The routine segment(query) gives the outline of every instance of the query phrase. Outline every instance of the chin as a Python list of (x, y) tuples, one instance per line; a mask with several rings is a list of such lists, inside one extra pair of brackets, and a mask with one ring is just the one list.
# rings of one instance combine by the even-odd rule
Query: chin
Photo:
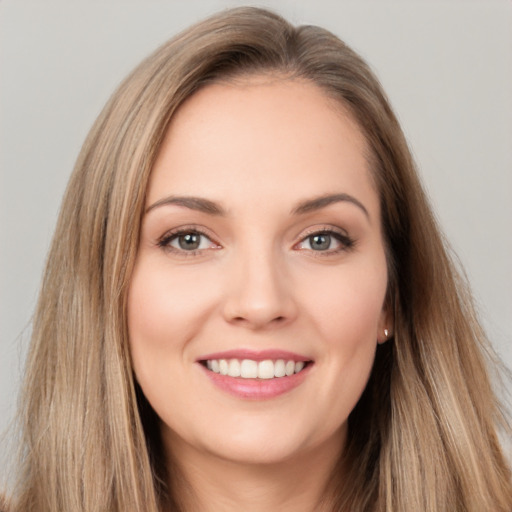
[(255, 443), (253, 439), (246, 442), (232, 443), (222, 446), (216, 446), (209, 452), (213, 455), (221, 459), (238, 464), (247, 465), (274, 465), (284, 463), (291, 460), (300, 455), (303, 447), (295, 445), (285, 445), (274, 440), (263, 443), (259, 442)]
[(236, 422), (237, 430), (221, 428), (215, 431), (210, 430), (209, 434), (195, 437), (186, 434), (178, 440), (174, 434), (173, 445), (179, 449), (182, 456), (186, 454), (182, 450), (195, 452), (199, 454), (209, 454), (213, 459), (243, 465), (275, 465), (311, 459), (312, 454), (327, 450), (330, 455), (335, 451), (342, 451), (344, 439), (344, 433), (339, 429), (332, 432), (318, 428), (314, 429), (294, 430), (287, 424), (274, 422), (270, 425), (265, 422), (259, 425), (254, 421), (247, 422)]

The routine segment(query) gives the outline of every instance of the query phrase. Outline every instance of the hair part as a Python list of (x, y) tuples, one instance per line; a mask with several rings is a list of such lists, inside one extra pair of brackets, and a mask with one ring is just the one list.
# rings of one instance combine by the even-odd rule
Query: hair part
[(20, 419), (25, 456), (16, 497), (17, 510), (54, 512), (64, 510), (80, 512), (180, 510), (168, 481), (179, 479), (179, 472), (166, 464), (162, 454), (156, 416), (134, 380), (131, 368), (126, 317), (126, 298), (136, 254), (148, 180), (161, 143), (173, 114), (187, 98), (208, 84), (262, 74), (311, 81), (348, 111), (368, 141), (368, 158), (380, 200), (389, 274), (388, 304), (394, 315), (394, 338), (377, 349), (373, 371), (365, 391), (349, 419), (349, 441), (339, 467), (349, 468), (347, 475), (334, 474), (328, 494), (332, 510), (371, 512), (454, 512), (509, 511), (512, 501), (510, 471), (497, 439), (497, 424), (511, 432), (491, 387), (484, 356), (491, 351), (476, 318), (467, 287), (451, 261), (421, 185), (402, 130), (379, 83), (365, 62), (330, 32), (314, 26), (294, 27), (276, 14), (257, 8), (236, 8), (216, 15), (177, 35), (138, 66), (112, 96), (86, 139), (67, 189), (49, 255), (34, 322), (33, 337), (27, 364)]

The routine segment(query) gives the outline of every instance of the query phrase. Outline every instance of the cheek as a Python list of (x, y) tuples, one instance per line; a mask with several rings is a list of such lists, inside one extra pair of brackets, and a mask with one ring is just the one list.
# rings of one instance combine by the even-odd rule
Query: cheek
[(366, 342), (376, 343), (379, 327), (384, 314), (383, 310), (387, 284), (387, 275), (384, 260), (381, 265), (373, 267), (366, 266), (359, 268), (350, 267), (342, 268), (337, 272), (331, 272), (323, 278), (317, 274), (315, 281), (305, 285), (316, 288), (316, 293), (312, 294), (305, 309), (310, 311), (311, 317), (327, 342), (334, 347), (355, 345), (355, 347)]
[(210, 287), (198, 288), (185, 272), (171, 272), (165, 262), (156, 258), (150, 258), (142, 256), (135, 266), (130, 285), (127, 304), (128, 329), (130, 350), (134, 373), (145, 395), (160, 417), (165, 418), (171, 417), (170, 403), (175, 404), (188, 394), (175, 375), (183, 375), (183, 368), (188, 368), (182, 364), (187, 357), (188, 342), (195, 337), (199, 325), (198, 318), (206, 308), (206, 302), (211, 303), (210, 298), (199, 292), (202, 288), (207, 291)]
[[(335, 428), (336, 424), (344, 422), (358, 401), (367, 383), (373, 365), (377, 343), (377, 338), (383, 315), (383, 306), (387, 284), (385, 262), (381, 265), (358, 270), (354, 267), (343, 269), (339, 272), (331, 274), (330, 279), (324, 281), (324, 292), (316, 293), (305, 309), (308, 310), (318, 336), (319, 369), (322, 374), (322, 407), (331, 412), (327, 428)], [(322, 283), (317, 276), (317, 286)]]
[(165, 352), (169, 347), (179, 345), (182, 341), (191, 338), (199, 324), (200, 317), (210, 311), (214, 304), (214, 293), (215, 287), (196, 276), (191, 276), (185, 271), (170, 272), (163, 262), (143, 262), (136, 266), (131, 282), (128, 300), (128, 326), (132, 350), (142, 343), (146, 347)]

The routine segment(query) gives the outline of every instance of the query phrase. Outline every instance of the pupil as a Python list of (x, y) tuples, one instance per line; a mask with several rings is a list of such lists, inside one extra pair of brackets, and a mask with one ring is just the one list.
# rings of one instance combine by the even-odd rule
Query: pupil
[(313, 235), (310, 239), (310, 243), (313, 250), (324, 250), (329, 249), (330, 245), (331, 239), (330, 235), (322, 234), (316, 234), (318, 235)]
[(180, 236), (178, 240), (180, 248), (186, 250), (194, 250), (198, 248), (200, 243), (200, 236), (195, 233), (188, 233)]

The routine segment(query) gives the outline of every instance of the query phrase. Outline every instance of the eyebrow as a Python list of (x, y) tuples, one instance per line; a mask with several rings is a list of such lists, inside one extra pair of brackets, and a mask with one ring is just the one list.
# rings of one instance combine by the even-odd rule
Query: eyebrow
[(225, 210), (218, 204), (214, 202), (204, 198), (189, 196), (171, 196), (164, 198), (157, 201), (148, 207), (145, 212), (146, 213), (156, 208), (166, 205), (175, 205), (185, 207), (189, 209), (197, 211), (211, 215), (222, 216), (226, 214)]
[[(211, 215), (218, 216), (226, 216), (226, 211), (219, 204), (213, 201), (203, 198), (191, 196), (171, 196), (160, 199), (146, 209), (145, 214), (156, 208), (167, 205), (176, 205)], [(292, 215), (300, 215), (316, 211), (338, 202), (349, 202), (356, 206), (369, 218), (368, 210), (365, 207), (357, 198), (345, 193), (340, 193), (336, 194), (324, 195), (301, 202), (291, 210)]]
[(353, 204), (359, 208), (365, 215), (368, 219), (370, 217), (367, 209), (357, 198), (345, 193), (340, 193), (336, 194), (324, 195), (312, 199), (301, 202), (292, 210), (292, 214), (299, 215), (316, 211), (338, 202), (348, 202)]

